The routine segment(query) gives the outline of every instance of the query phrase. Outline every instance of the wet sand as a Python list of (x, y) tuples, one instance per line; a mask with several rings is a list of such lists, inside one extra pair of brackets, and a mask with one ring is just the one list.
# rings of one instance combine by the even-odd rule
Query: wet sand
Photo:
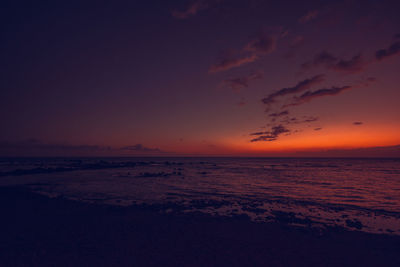
[(0, 229), (0, 266), (400, 266), (400, 236), (370, 234), (336, 228), (330, 228), (323, 231), (312, 229), (289, 226), (284, 223), (255, 223), (244, 217), (229, 218), (225, 217), (214, 217), (202, 214), (160, 214), (157, 210), (146, 207), (120, 207), (83, 203), (60, 198), (52, 199), (30, 192), (22, 187), (0, 187), (0, 212), (1, 216)]

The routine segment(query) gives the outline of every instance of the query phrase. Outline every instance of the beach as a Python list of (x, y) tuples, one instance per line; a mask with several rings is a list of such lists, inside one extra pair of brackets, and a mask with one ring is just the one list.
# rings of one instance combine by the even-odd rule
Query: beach
[(246, 216), (229, 217), (213, 216), (202, 213), (161, 213), (154, 207), (140, 205), (125, 207), (86, 203), (66, 199), (61, 197), (51, 198), (31, 192), (24, 187), (0, 187), (1, 232), (0, 265), (5, 266), (399, 266), (400, 236), (367, 233), (356, 231), (350, 231), (340, 228), (315, 229), (289, 225), (284, 222), (266, 223), (253, 222)]
[(35, 267), (194, 266), (288, 266), (355, 266), (400, 267), (400, 75), (400, 0), (375, 1), (349, 0), (328, 1), (198, 0), (113, 1), (27, 1), (3, 0), (0, 7), (2, 68), (0, 85), (0, 267), (31, 266)]

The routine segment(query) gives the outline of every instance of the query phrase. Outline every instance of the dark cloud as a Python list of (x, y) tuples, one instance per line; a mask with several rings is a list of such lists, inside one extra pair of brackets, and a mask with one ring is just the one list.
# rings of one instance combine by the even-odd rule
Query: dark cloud
[(283, 111), (282, 112), (269, 114), (270, 117), (278, 117), (285, 116), (289, 114), (289, 111), (287, 110)]
[(291, 131), (283, 126), (284, 125), (279, 125), (272, 127), (270, 131), (258, 132), (256, 132), (249, 135), (254, 136), (258, 136), (250, 141), (252, 142), (265, 141), (273, 141), (277, 140), (278, 137), (283, 134), (290, 134)]
[(209, 1), (203, 0), (197, 0), (195, 1), (194, 1), (183, 10), (179, 11), (180, 10), (174, 10), (171, 12), (173, 17), (177, 18), (178, 19), (185, 19), (195, 15), (200, 11), (208, 8), (209, 6)]
[(319, 12), (318, 10), (314, 10), (310, 11), (299, 19), (298, 21), (301, 23), (305, 23), (316, 18), (318, 16)]
[(394, 39), (400, 39), (400, 34), (396, 34), (394, 37)]
[(314, 122), (319, 120), (319, 118), (318, 117), (310, 116), (304, 116), (300, 118), (294, 117), (290, 118), (286, 118), (280, 121), (280, 123), (285, 124), (283, 125), (298, 124), (309, 123)]
[(161, 152), (161, 150), (157, 148), (150, 148), (146, 147), (141, 144), (135, 144), (137, 145), (127, 146), (121, 148), (119, 149), (123, 150), (138, 152)]
[[(283, 134), (288, 135), (294, 134), (301, 131), (300, 129), (291, 129), (285, 128), (289, 125), (296, 125), (306, 123), (311, 123), (316, 121), (320, 118), (312, 116), (303, 116), (300, 118), (293, 117), (291, 118), (287, 116), (290, 113), (286, 110), (279, 113), (269, 115), (273, 117), (267, 125), (267, 126), (272, 128), (268, 131), (262, 131), (249, 134), (252, 136), (258, 136), (250, 141), (252, 142), (263, 141), (273, 141), (277, 140), (279, 136)], [(286, 118), (279, 119), (282, 115)]]
[(263, 77), (263, 73), (261, 72), (253, 72), (248, 75), (234, 78), (226, 79), (223, 83), (227, 86), (236, 91), (238, 91), (243, 88), (247, 88), (249, 85), (250, 81), (260, 79)]
[(316, 128), (314, 128), (314, 131), (319, 131), (323, 129), (320, 127)]
[(305, 69), (308, 69), (315, 66), (324, 65), (329, 65), (327, 66), (334, 64), (338, 59), (329, 53), (325, 51), (322, 51), (322, 52), (316, 55), (313, 60), (302, 64), (301, 67)]
[(222, 71), (224, 71), (249, 63), (254, 62), (258, 57), (257, 55), (253, 54), (251, 55), (247, 55), (238, 57), (236, 56), (232, 56), (234, 57), (227, 56), (222, 58), (216, 63), (212, 65), (209, 69), (209, 73), (214, 73)]
[[(290, 125), (297, 125), (307, 123), (312, 123), (320, 119), (318, 117), (310, 116), (304, 116), (300, 118), (288, 116), (289, 114), (289, 110), (282, 110), (282, 109), (294, 106), (298, 106), (311, 101), (314, 99), (327, 96), (333, 96), (341, 94), (343, 92), (357, 87), (366, 86), (375, 81), (376, 79), (372, 77), (365, 79), (353, 85), (348, 85), (340, 87), (335, 87), (318, 89), (314, 91), (308, 90), (314, 85), (323, 82), (325, 79), (324, 75), (318, 75), (308, 79), (304, 80), (298, 83), (296, 86), (288, 88), (284, 88), (273, 93), (263, 99), (263, 103), (267, 105), (267, 112), (269, 112), (271, 104), (278, 102), (276, 98), (291, 94), (295, 94), (294, 96), (285, 100), (289, 103), (279, 107), (278, 111), (269, 114), (267, 127), (268, 126), (279, 124), (284, 127)], [(269, 140), (276, 140), (278, 136), (273, 135), (273, 130), (268, 132), (260, 132), (259, 135), (264, 136), (263, 138), (257, 138), (253, 141), (262, 141), (262, 139)], [(295, 129), (291, 129), (291, 134), (295, 133)], [(317, 127), (316, 130), (320, 130), (323, 128)], [(297, 93), (303, 93), (298, 96)]]
[(348, 60), (340, 59), (329, 53), (324, 51), (315, 56), (313, 60), (302, 64), (301, 67), (304, 69), (309, 69), (313, 67), (323, 66), (325, 68), (340, 72), (355, 73), (363, 70), (368, 63), (363, 58), (361, 54), (356, 55), (352, 57), (352, 58)]
[(275, 102), (277, 97), (282, 97), (287, 95), (292, 94), (298, 93), (306, 90), (317, 84), (321, 83), (321, 82), (325, 81), (325, 76), (321, 74), (308, 79), (302, 81), (297, 84), (293, 87), (284, 88), (272, 93), (266, 97), (262, 99), (263, 103), (269, 106)]
[(294, 97), (292, 103), (291, 103), (285, 106), (296, 106), (309, 102), (314, 99), (317, 98), (327, 96), (332, 96), (337, 95), (343, 92), (352, 88), (354, 88), (351, 86), (345, 86), (341, 87), (334, 87), (327, 89), (326, 88), (315, 90), (317, 91), (308, 91), (299, 96)]
[(302, 121), (301, 119), (299, 123), (307, 123), (314, 122), (318, 120), (320, 119), (317, 117), (308, 116), (308, 118), (306, 115)]
[(367, 64), (364, 60), (360, 53), (359, 55), (353, 56), (351, 59), (347, 60), (340, 60), (336, 63), (328, 67), (336, 71), (343, 72), (355, 73), (356, 72), (362, 71)]
[(377, 51), (376, 50), (375, 56), (378, 61), (380, 61), (384, 59), (389, 57), (394, 56), (400, 53), (400, 42), (395, 42), (387, 48), (385, 49), (381, 49)]
[(219, 58), (216, 63), (212, 65), (209, 69), (209, 73), (214, 73), (227, 70), (241, 66), (246, 64), (251, 63), (257, 60), (262, 56), (264, 56), (270, 53), (275, 50), (276, 44), (276, 37), (272, 35), (265, 33), (261, 33), (243, 47), (239, 52), (233, 53), (226, 53)]
[(358, 121), (356, 121), (358, 122), (353, 122), (353, 125), (358, 125), (356, 126), (361, 125), (364, 123), (362, 122)]
[(268, 54), (275, 50), (276, 46), (276, 38), (273, 36), (266, 33), (262, 33), (254, 39), (249, 42), (245, 47), (244, 50), (258, 54), (259, 54), (263, 55)]

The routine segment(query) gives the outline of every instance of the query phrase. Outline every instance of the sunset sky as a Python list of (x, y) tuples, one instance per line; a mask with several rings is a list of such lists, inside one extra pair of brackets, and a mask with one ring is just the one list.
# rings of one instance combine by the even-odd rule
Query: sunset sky
[(328, 151), (326, 155), (341, 155), (330, 151), (359, 151), (353, 155), (363, 155), (365, 148), (379, 149), (381, 155), (386, 156), (385, 147), (389, 147), (388, 157), (400, 142), (400, 2), (380, 0), (294, 1), (240, 0), (131, 1), (6, 1), (1, 2), (1, 41), (0, 144), (0, 156), (97, 155), (240, 155), (290, 156), (299, 153)]

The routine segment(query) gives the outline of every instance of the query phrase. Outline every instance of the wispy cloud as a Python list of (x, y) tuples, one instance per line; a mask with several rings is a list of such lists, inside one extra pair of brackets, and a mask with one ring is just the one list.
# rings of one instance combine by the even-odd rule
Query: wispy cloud
[(291, 131), (284, 126), (282, 125), (279, 125), (272, 127), (271, 130), (267, 131), (251, 133), (250, 135), (253, 136), (257, 136), (257, 137), (252, 139), (251, 142), (266, 141), (273, 141), (277, 140), (278, 137), (283, 134), (290, 134)]
[(214, 73), (222, 71), (224, 71), (249, 63), (254, 62), (258, 57), (257, 55), (253, 54), (252, 55), (248, 55), (237, 57), (238, 56), (230, 57), (226, 57), (222, 58), (216, 63), (212, 65), (209, 69), (209, 73)]
[(275, 118), (277, 117), (286, 116), (290, 113), (288, 112), (290, 111), (286, 110), (281, 112), (276, 113), (272, 113), (268, 115), (271, 117), (275, 117)]
[(388, 48), (384, 49), (381, 49), (377, 51), (376, 50), (375, 56), (378, 61), (380, 61), (389, 57), (391, 57), (399, 54), (400, 52), (400, 42), (398, 41), (391, 44)]
[(263, 73), (259, 71), (255, 72), (253, 72), (247, 75), (239, 76), (241, 77), (230, 78), (223, 81), (223, 84), (233, 90), (238, 91), (241, 89), (249, 87), (249, 84), (251, 81), (263, 78)]
[(354, 125), (358, 126), (363, 124), (363, 122), (357, 121), (352, 123), (354, 124), (352, 125)]
[(299, 96), (294, 96), (289, 104), (284, 105), (283, 108), (286, 108), (292, 106), (297, 106), (309, 102), (314, 99), (327, 96), (333, 96), (338, 95), (344, 92), (345, 91), (358, 87), (363, 87), (368, 86), (376, 81), (376, 79), (372, 77), (370, 77), (366, 79), (354, 84), (355, 85), (348, 85), (340, 87), (336, 87), (336, 86), (329, 88), (324, 88), (313, 91), (308, 91), (304, 93)]
[(264, 98), (262, 100), (263, 103), (267, 105), (267, 111), (269, 111), (269, 106), (275, 102), (277, 97), (282, 97), (287, 95), (299, 93), (308, 89), (317, 84), (321, 83), (325, 81), (325, 77), (322, 73), (311, 78), (301, 81), (293, 87), (283, 88), (277, 91), (270, 94)]
[(308, 91), (299, 96), (294, 97), (292, 102), (289, 104), (285, 105), (285, 107), (294, 106), (296, 106), (309, 102), (314, 99), (326, 96), (332, 96), (337, 95), (343, 92), (352, 88), (354, 88), (351, 86), (345, 86), (341, 87), (334, 87), (327, 89), (328, 88), (319, 89), (315, 91)]
[(314, 19), (318, 16), (319, 12), (318, 10), (312, 10), (310, 11), (304, 15), (305, 16), (300, 17), (298, 21), (301, 23), (305, 23)]
[(322, 66), (328, 69), (340, 72), (352, 73), (356, 73), (361, 71), (367, 66), (368, 62), (364, 60), (361, 54), (356, 55), (349, 59), (348, 60), (339, 58), (326, 51), (323, 51), (315, 56), (313, 60), (304, 63), (300, 66), (304, 69), (309, 69), (313, 67)]
[[(319, 120), (319, 118), (315, 116), (294, 117), (289, 115), (291, 113), (290, 108), (304, 104), (318, 98), (338, 95), (350, 89), (361, 87), (365, 87), (376, 81), (376, 79), (372, 77), (367, 78), (357, 82), (352, 85), (340, 86), (342, 87), (335, 86), (328, 88), (322, 88), (313, 91), (309, 89), (315, 85), (325, 81), (325, 76), (321, 74), (308, 79), (301, 81), (293, 87), (284, 88), (272, 93), (263, 99), (262, 102), (268, 106), (266, 112), (270, 112), (270, 105), (274, 104), (274, 110), (276, 107), (276, 111), (268, 115), (268, 121), (267, 126), (272, 127), (270, 131), (254, 133), (250, 135), (259, 135), (260, 137), (251, 140), (252, 142), (259, 141), (273, 141), (277, 140), (280, 134), (273, 134), (275, 133), (279, 133), (280, 126), (284, 127), (291, 126), (290, 135), (300, 131), (299, 126), (301, 124), (309, 124), (310, 127), (315, 122)], [(290, 98), (282, 98), (288, 95), (295, 95)], [(317, 131), (322, 129), (320, 126), (313, 129)], [(274, 131), (275, 127), (278, 127), (276, 131)], [(286, 102), (286, 105), (281, 104)], [(278, 99), (279, 97), (283, 99)]]
[(262, 33), (248, 43), (244, 48), (245, 51), (253, 52), (253, 53), (261, 55), (265, 55), (270, 53), (275, 50), (276, 46), (276, 37), (273, 36), (266, 33)]
[(195, 15), (200, 11), (208, 8), (209, 6), (209, 1), (203, 0), (198, 0), (194, 1), (183, 10), (174, 10), (171, 12), (172, 16), (178, 19), (185, 19)]
[(250, 41), (241, 49), (236, 53), (227, 53), (218, 59), (209, 69), (209, 73), (214, 73), (227, 70), (241, 66), (246, 64), (251, 63), (268, 54), (274, 51), (276, 47), (277, 38), (273, 35), (268, 34), (264, 32), (255, 37)]
[(314, 116), (304, 116), (299, 118), (297, 117), (292, 117), (290, 118), (288, 117), (281, 120), (279, 122), (285, 125), (295, 124), (299, 124), (310, 123), (315, 122), (319, 120), (319, 118)]
[[(316, 55), (314, 57), (311, 61), (306, 62), (301, 65), (301, 69), (308, 69), (321, 66), (327, 69), (339, 72), (350, 73), (357, 73), (362, 71), (370, 64), (378, 62), (390, 57), (400, 54), (400, 41), (396, 41), (386, 48), (377, 50), (374, 55), (372, 60), (365, 60), (361, 53), (358, 54), (349, 59), (341, 59), (326, 51), (323, 51)], [(396, 39), (400, 38), (400, 34), (397, 34), (392, 38)]]

